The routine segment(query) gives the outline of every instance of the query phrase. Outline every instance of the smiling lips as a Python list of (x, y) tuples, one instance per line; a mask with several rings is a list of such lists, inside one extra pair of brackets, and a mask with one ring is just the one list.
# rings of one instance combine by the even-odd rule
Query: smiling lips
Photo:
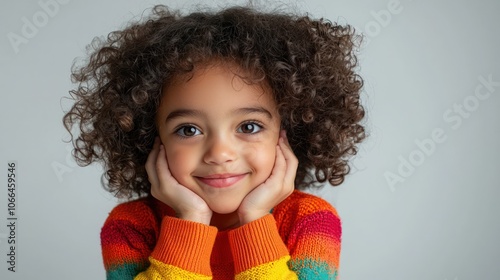
[(216, 174), (203, 177), (195, 177), (199, 180), (205, 184), (215, 188), (221, 188), (228, 187), (234, 184), (239, 181), (246, 176), (246, 172), (245, 174)]

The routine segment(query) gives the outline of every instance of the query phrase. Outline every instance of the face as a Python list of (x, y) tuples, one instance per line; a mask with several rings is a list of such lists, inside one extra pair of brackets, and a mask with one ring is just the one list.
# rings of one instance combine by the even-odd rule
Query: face
[(181, 184), (201, 197), (215, 213), (226, 214), (235, 212), (246, 195), (269, 177), (273, 169), (280, 128), (280, 120), (275, 103), (268, 88), (257, 85), (249, 85), (236, 75), (238, 69), (229, 65), (213, 65), (205, 68), (196, 68), (191, 79), (179, 77), (163, 90), (163, 96), (157, 114), (157, 124), (161, 140), (164, 145), (169, 168), (174, 178)]

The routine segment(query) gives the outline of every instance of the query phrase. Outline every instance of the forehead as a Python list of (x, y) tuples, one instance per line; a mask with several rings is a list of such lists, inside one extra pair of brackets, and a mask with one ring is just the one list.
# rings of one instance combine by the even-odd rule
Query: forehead
[(216, 63), (218, 64), (202, 65), (198, 66), (191, 72), (186, 74), (178, 75), (165, 84), (162, 91), (162, 101), (159, 109), (167, 110), (173, 107), (206, 108), (210, 106), (223, 108), (228, 107), (238, 107), (250, 103), (262, 106), (274, 111), (276, 106), (272, 95), (272, 91), (265, 81), (251, 83), (249, 80), (250, 76), (233, 64), (225, 63)]

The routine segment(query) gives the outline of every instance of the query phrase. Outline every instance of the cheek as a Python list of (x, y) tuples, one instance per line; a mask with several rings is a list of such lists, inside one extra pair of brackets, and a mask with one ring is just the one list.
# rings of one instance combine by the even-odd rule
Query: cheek
[(166, 156), (170, 171), (172, 175), (179, 183), (183, 184), (187, 183), (187, 178), (190, 178), (190, 175), (196, 166), (196, 158), (193, 149), (182, 148), (176, 147), (166, 148)]
[(263, 146), (255, 146), (248, 150), (247, 156), (248, 162), (252, 167), (252, 169), (256, 171), (256, 176), (259, 181), (264, 182), (270, 175), (272, 171), (274, 165), (276, 153), (276, 147), (272, 142), (267, 145)]

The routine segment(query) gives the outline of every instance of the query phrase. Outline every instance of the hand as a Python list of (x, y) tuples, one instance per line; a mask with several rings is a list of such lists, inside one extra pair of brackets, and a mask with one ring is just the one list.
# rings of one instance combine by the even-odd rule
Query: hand
[(209, 225), (212, 215), (212, 211), (208, 206), (204, 200), (192, 191), (179, 183), (172, 175), (169, 169), (164, 147), (160, 143), (159, 139), (157, 136), (152, 150), (149, 155), (145, 166), (151, 186), (151, 194), (157, 199), (168, 205), (175, 210), (178, 218), (188, 220)]
[(258, 219), (270, 213), (270, 210), (282, 201), (292, 193), (294, 189), (294, 182), (298, 165), (298, 161), (290, 146), (284, 130), (280, 132), (280, 136), (276, 150), (276, 155), (274, 167), (268, 179), (249, 193), (243, 200), (238, 209), (238, 214), (241, 226), (242, 225)]

